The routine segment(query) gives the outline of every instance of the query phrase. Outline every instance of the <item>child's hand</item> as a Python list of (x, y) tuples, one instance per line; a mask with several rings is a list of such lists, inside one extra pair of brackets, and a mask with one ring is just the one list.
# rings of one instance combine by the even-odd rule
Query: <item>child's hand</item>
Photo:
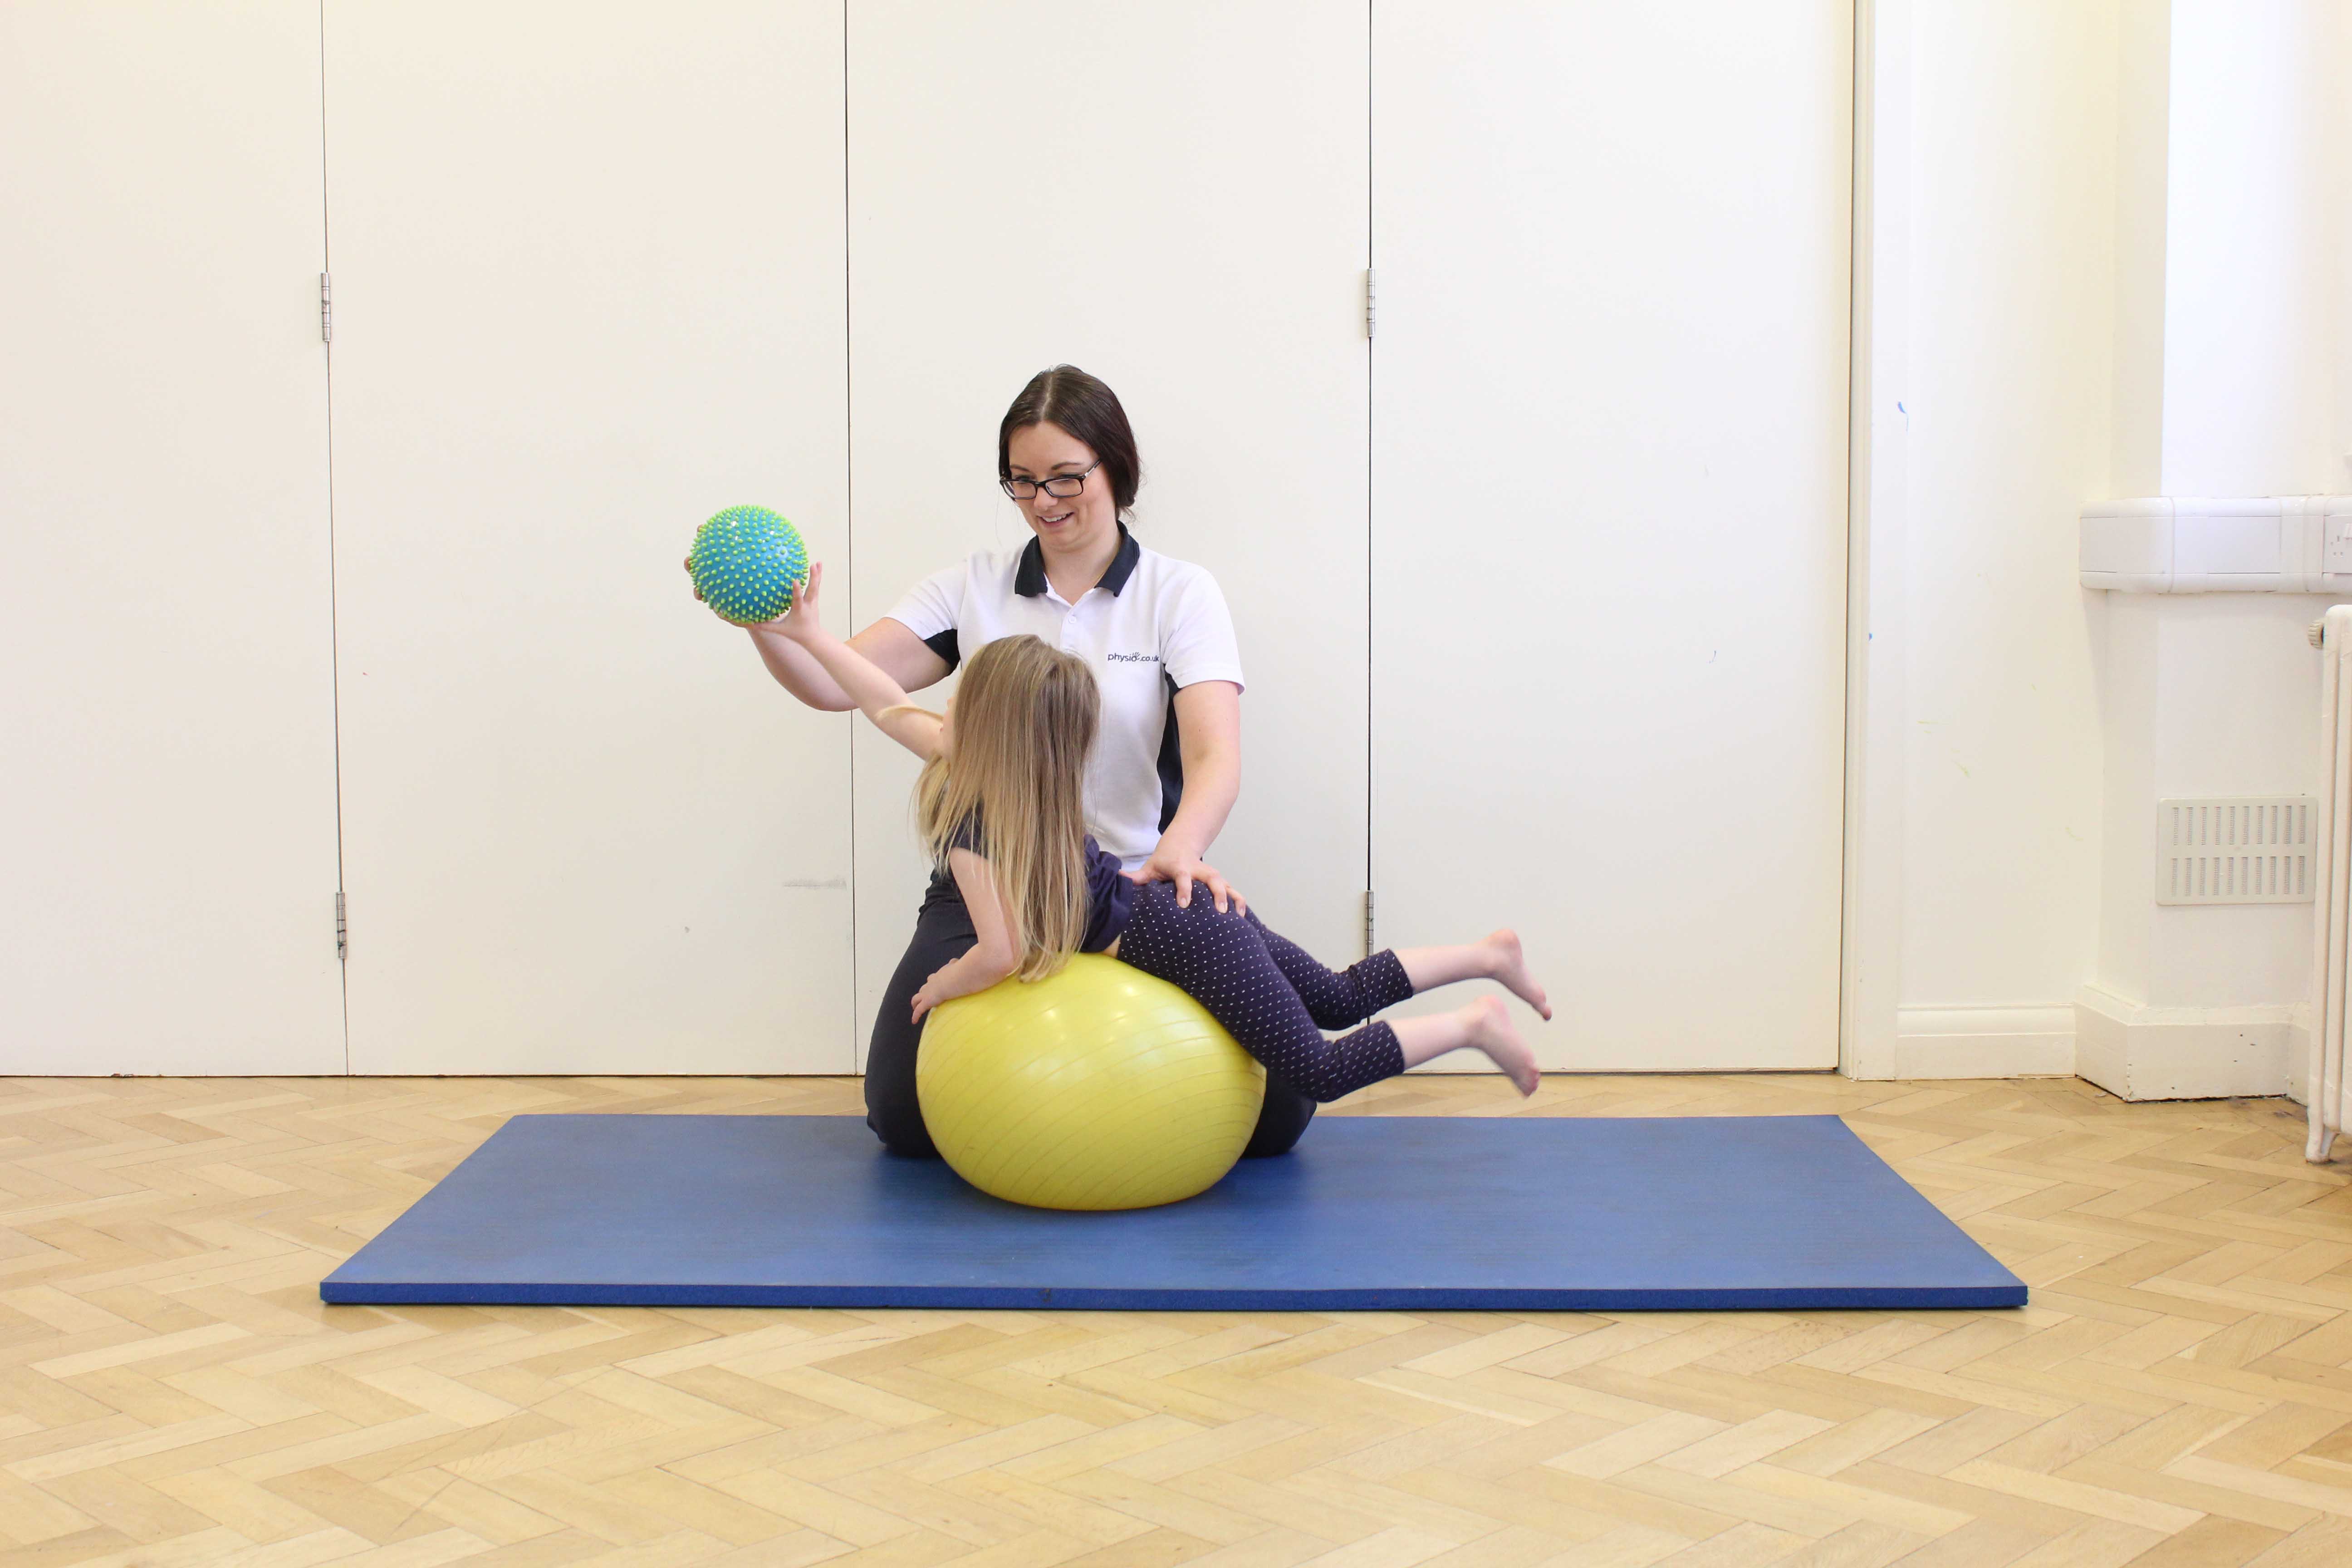
[(798, 641), (806, 641), (824, 633), (819, 601), (822, 563), (812, 563), (807, 579), (795, 595), (793, 608), (783, 616), (763, 625), (762, 628)]
[(912, 1021), (919, 1025), (929, 1010), (946, 1001), (954, 999), (964, 993), (943, 982), (948, 965), (932, 973), (915, 995), (912, 1005)]

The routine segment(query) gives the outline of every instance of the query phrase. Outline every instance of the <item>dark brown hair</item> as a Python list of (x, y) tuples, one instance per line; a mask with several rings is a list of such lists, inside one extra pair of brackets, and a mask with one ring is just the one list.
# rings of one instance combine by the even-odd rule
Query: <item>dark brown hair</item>
[(1001, 423), (998, 447), (999, 479), (1010, 479), (1009, 439), (1013, 432), (1050, 422), (1089, 447), (1101, 463), (1118, 511), (1124, 515), (1133, 507), (1141, 475), (1135, 439), (1120, 402), (1107, 384), (1074, 366), (1061, 363), (1033, 377), (1013, 402)]

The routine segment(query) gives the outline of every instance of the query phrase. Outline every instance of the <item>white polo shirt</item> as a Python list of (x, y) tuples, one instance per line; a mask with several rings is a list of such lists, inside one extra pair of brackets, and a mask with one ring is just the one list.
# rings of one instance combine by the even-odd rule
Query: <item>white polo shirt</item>
[(887, 616), (908, 626), (953, 668), (968, 655), (996, 638), (1026, 633), (1084, 658), (1096, 670), (1102, 698), (1100, 730), (1087, 778), (1086, 806), (1090, 831), (1130, 871), (1144, 864), (1176, 812), (1182, 788), (1181, 754), (1173, 700), (1177, 689), (1206, 679), (1244, 684), (1230, 614), (1213, 578), (1202, 568), (1144, 549), (1122, 525), (1120, 548), (1100, 582), (1073, 605), (1051, 587), (1035, 539), (1018, 551), (979, 553), (919, 583)]

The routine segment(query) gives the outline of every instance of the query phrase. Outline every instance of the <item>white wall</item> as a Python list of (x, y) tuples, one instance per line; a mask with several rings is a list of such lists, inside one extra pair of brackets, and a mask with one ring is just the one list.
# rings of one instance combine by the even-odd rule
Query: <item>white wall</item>
[(2105, 861), (2096, 964), (2089, 979), (2110, 997), (2144, 1007), (2214, 1009), (2288, 1005), (2301, 999), (2310, 961), (2310, 904), (2158, 906), (2154, 895), (2158, 800), (2170, 797), (2307, 794), (2316, 786), (2318, 666), (2305, 632), (2330, 601), (2308, 595), (2222, 595), (2111, 596), (2105, 645)]
[[(1849, 841), (1848, 1062), (1864, 1073), (2063, 1069), (2075, 1058), (2070, 1001), (2086, 976), (2133, 1006), (2276, 1011), (2299, 993), (2297, 910), (2155, 910), (2144, 895), (2153, 803), (2159, 794), (2307, 788), (2311, 660), (2297, 641), (2318, 600), (2249, 597), (2111, 605), (2074, 585), (2075, 511), (2085, 500), (2144, 493), (2305, 493), (2352, 489), (2352, 142), (2341, 84), (2352, 77), (2352, 7), (2333, 0), (1875, 0), (1864, 6), (1857, 411), (1855, 748)], [(33, 7), (7, 13), (0, 58), (41, 64), (7, 93), (10, 209), (72, 216), (9, 230), (11, 295), (76, 308), (10, 319), (11, 416), (3, 422), (10, 521), (32, 541), (5, 618), (25, 670), (5, 717), (11, 977), (0, 996), (120, 993), (155, 1005), (113, 1012), (116, 1041), (176, 1027), (163, 958), (213, 979), (236, 972), (213, 958), (237, 931), (295, 955), (286, 984), (323, 1017), (336, 974), (322, 963), (332, 811), (257, 781), (254, 760), (299, 755), (299, 773), (331, 770), (322, 606), (203, 575), (248, 536), (155, 528), (199, 516), (253, 528), (288, 585), (322, 575), (323, 420), (310, 290), (319, 264), (316, 21), (283, 5), (215, 16), (158, 8), (93, 25)], [(240, 740), (205, 703), (268, 679), (294, 738)], [(125, 1050), (89, 1068), (242, 1067), (233, 1011), (216, 1009), (197, 1061)], [(268, 910), (223, 911), (211, 889), (254, 890), (243, 842), (282, 856)], [(75, 68), (148, 81), (125, 105), (61, 89)], [(93, 524), (150, 530), (153, 550), (74, 552)], [(235, 348), (258, 378), (244, 394), (188, 370)], [(267, 94), (228, 93), (226, 63), (282, 78)], [(289, 437), (266, 460), (237, 454), (261, 423)], [(332, 1062), (313, 1040), (269, 1061)], [(260, 183), (226, 202), (209, 195), (226, 175)], [(129, 615), (98, 590), (129, 585)], [(15, 1051), (5, 1066), (67, 1064)]]
[(1553, 4), (1486, 9), (1384, 2), (1375, 26), (1374, 247), (1382, 306), (1373, 356), (1373, 860), (1381, 942), (1419, 946), (1513, 923), (1566, 1007), (1532, 1042), (1547, 1069), (1821, 1068), (1836, 1061), (1849, 329), (1851, 8), (1840, 0), (1730, 0), (1664, 7)]
[[(2323, 493), (2343, 486), (2344, 391), (2352, 369), (2346, 345), (2345, 120), (2339, 88), (2352, 64), (2352, 8), (2336, 0), (2153, 0), (2131, 12), (2126, 59), (2160, 55), (2162, 84), (2126, 100), (2126, 168), (2162, 133), (2161, 182), (2132, 178), (2122, 207), (2130, 249), (2119, 269), (2118, 356), (2144, 378), (2136, 388), (2117, 382), (2116, 495), (2253, 497)], [(2163, 907), (2154, 904), (2157, 801), (2173, 796), (2305, 794), (2315, 785), (2318, 663), (2304, 637), (2328, 600), (2302, 595), (2117, 595), (2109, 606), (2105, 647), (2105, 816), (2098, 960), (2081, 997), (2079, 1072), (2129, 1097), (2277, 1092), (2294, 1079), (2290, 1021), (2309, 984), (2311, 904)]]
[(2352, 9), (2340, 0), (2172, 0), (2162, 493), (2184, 497), (2329, 493), (2344, 479), (2345, 428), (2335, 404), (2347, 368), (2341, 328), (2347, 277), (2336, 239), (2343, 219), (2344, 76)]
[[(1126, 6), (1079, 50), (1036, 50), (1102, 10), (1047, 0), (967, 36), (890, 0), (692, 7), (682, 25), (633, 5), (275, 4), (228, 18), (198, 7), (6, 16), (7, 65), (39, 64), (6, 100), (12, 293), (77, 309), (44, 318), (8, 468), (62, 497), (7, 618), (31, 668), (62, 647), (104, 654), (15, 699), (37, 798), (4, 824), (8, 960), (39, 973), (59, 1050), (0, 1067), (604, 1071), (836, 1068), (849, 1064), (847, 877), (895, 952), (915, 886), (847, 852), (848, 720), (803, 713), (762, 680), (742, 641), (691, 605), (676, 563), (698, 517), (740, 499), (779, 503), (845, 566), (854, 477), (861, 609), (897, 597), (874, 567), (942, 520), (965, 543), (1010, 521), (987, 483), (989, 426), (1024, 374), (1065, 355), (1112, 374), (1146, 426), (1145, 536), (1225, 576), (1253, 674), (1247, 793), (1218, 855), (1275, 920), (1336, 960), (1354, 956), (1367, 860), (1370, 357), (1361, 313), (1371, 215), (1369, 14), (1344, 0)], [(1781, 0), (1790, 16), (1721, 1), (1593, 40), (1531, 5), (1498, 23), (1539, 31), (1594, 89), (1566, 108), (1599, 152), (1561, 173), (1613, 184), (1668, 258), (1590, 261), (1581, 322), (1608, 351), (1528, 374), (1580, 422), (1595, 526), (1617, 555), (1612, 613), (1675, 656), (1593, 676), (1646, 726), (1701, 679), (1726, 722), (1643, 731), (1593, 774), (1667, 799), (1691, 772), (1780, 749), (1800, 763), (1670, 820), (1731, 942), (1794, 930), (1802, 986), (1776, 1031), (1726, 986), (1714, 1066), (1824, 1062), (1832, 1049), (1845, 9), (1842, 0)], [(1528, 151), (1478, 72), (1453, 79), (1462, 165), (1507, 172)], [(1447, 548), (1464, 522), (1455, 467), (1496, 468), (1475, 436), (1445, 457), (1444, 499), (1402, 501), (1399, 556)], [(1682, 574), (1666, 616), (1626, 509), (1665, 506), (1691, 552), (1747, 528)], [(1780, 618), (1802, 668), (1788, 679), (1731, 635), (1711, 676), (1681, 632), (1696, 595), (1719, 634)], [(297, 981), (315, 1022), (290, 1056), (220, 1046)], [(1530, 582), (1584, 565), (1539, 515), (1508, 567)], [(1058, 153), (1040, 102), (1076, 103), (1117, 128)], [(1475, 765), (1441, 771), (1433, 808), (1459, 818), (1487, 803)], [(1526, 257), (1530, 289), (1592, 242), (1572, 224)], [(330, 234), (339, 321), (331, 353), (316, 340), (316, 284)], [(1522, 110), (1552, 114), (1560, 80), (1518, 56)], [(1710, 447), (1703, 419), (1715, 402), (1769, 409)], [(1474, 430), (1479, 398), (1509, 404), (1471, 373), (1441, 391)], [(860, 816), (903, 846), (901, 792), (883, 787)], [(1422, 268), (1424, 334), (1444, 295), (1486, 282)], [(219, 384), (242, 354), (266, 360), (267, 397)], [(1747, 875), (1704, 857), (1707, 834), (1747, 837)], [(351, 906), (351, 964), (333, 967), (336, 877)], [(237, 942), (285, 959), (278, 970), (208, 962)], [(1652, 929), (1693, 935), (1672, 897), (1651, 898)], [(211, 1036), (179, 1020), (199, 971)], [(1740, 243), (1786, 226), (1803, 239), (1773, 256)], [(1641, 839), (1590, 827), (1634, 872)], [(1806, 583), (1801, 599), (1755, 591), (1779, 570)], [(1542, 810), (1545, 758), (1512, 777)], [(1518, 444), (1538, 466), (1552, 431), (1538, 417)], [(1675, 69), (1704, 47), (1727, 86)], [(1654, 91), (1608, 60), (1639, 47)], [(264, 778), (274, 745), (308, 771)]]
[(0, 6), (0, 1072), (335, 1072), (345, 1061), (333, 920), (338, 874), (325, 355), (317, 313), (322, 252), (317, 7), (300, 0), (262, 0), (240, 6)]
[(2153, 496), (2161, 491), (2171, 28), (2171, 0), (2122, 0), (2117, 15), (2116, 146), (2110, 493), (2118, 496)]
[(1870, 638), (1856, 658), (1856, 816), (1851, 826), (1848, 1067), (1862, 1073), (1935, 1076), (2077, 1069), (2129, 1094), (2276, 1091), (2283, 1082), (2288, 1014), (2305, 983), (2307, 907), (2158, 908), (2153, 901), (2156, 801), (2172, 795), (2296, 793), (2310, 787), (2317, 669), (2301, 634), (2324, 600), (2260, 595), (2115, 599), (2076, 586), (2081, 503), (2141, 494), (2312, 494), (2343, 485), (2347, 384), (2343, 79), (2352, 9), (2332, 0), (2118, 0), (2102, 4), (1878, 0), (1873, 19), (1865, 356), (1860, 381), (1868, 483), (1855, 584)]
[(1895, 1049), (1879, 1051), (1874, 1070), (1932, 1076), (1947, 1070), (2067, 1070), (2071, 1026), (2064, 1014), (2090, 962), (2096, 926), (2100, 761), (2093, 642), (2098, 606), (2075, 585), (2076, 509), (2107, 487), (2116, 164), (2117, 7), (2113, 4), (1924, 0), (1880, 7), (1880, 99), (1906, 97), (1908, 156), (1872, 216), (1880, 245), (1907, 254), (1907, 276), (1874, 303), (1880, 321), (1898, 311), (1907, 358), (1873, 385), (1875, 439), (1906, 475), (1870, 525), (1900, 531), (1907, 565), (1871, 618), (1903, 637), (1899, 933), (1864, 933), (1879, 949), (1900, 948)]
[(841, 9), (827, 0), (703, 0), (691, 22), (625, 0), (572, 5), (555, 28), (533, 7), (423, 0), (395, 7), (330, 0), (324, 16), (328, 219), (337, 310), (333, 345), (338, 682), (350, 1064), (355, 1072), (840, 1072), (851, 1070), (849, 721), (783, 700), (738, 633), (695, 605), (679, 564), (701, 519), (739, 502), (768, 503), (797, 521), (813, 551), (837, 561), (846, 534)]
[(2083, 1070), (2126, 1093), (2277, 1091), (2289, 1013), (2304, 986), (2309, 911), (2299, 907), (2158, 908), (2152, 900), (2156, 801), (2172, 795), (2294, 793), (2310, 787), (2316, 671), (2301, 631), (2324, 601), (2294, 596), (2115, 598), (2076, 587), (2080, 504), (2134, 494), (2306, 494), (2340, 486), (2345, 423), (2344, 107), (2348, 10), (2323, 0), (2138, 0), (2065, 5), (1880, 0), (1873, 134), (1883, 142), (1865, 244), (1876, 248), (1864, 396), (1873, 479), (1860, 576), (1873, 638), (1856, 663), (1862, 734), (1848, 1061), (1856, 1071), (1913, 1075)]

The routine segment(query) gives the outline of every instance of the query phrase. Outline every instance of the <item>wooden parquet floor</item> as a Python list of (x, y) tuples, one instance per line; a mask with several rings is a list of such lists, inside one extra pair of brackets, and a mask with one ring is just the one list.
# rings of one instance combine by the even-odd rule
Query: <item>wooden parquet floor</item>
[(2126, 1105), (2074, 1079), (1891, 1085), (1801, 1076), (1555, 1078), (1522, 1110), (1494, 1079), (1412, 1077), (1362, 1093), (1335, 1114), (1837, 1114), (2034, 1288), (2025, 1310), (1951, 1313), (1340, 1315), (322, 1307), (316, 1282), (515, 1112), (844, 1112), (858, 1105), (854, 1079), (0, 1079), (0, 1561), (12, 1564), (674, 1564), (1125, 1568), (1530, 1568), (2221, 1566), (2352, 1568), (2352, 1170), (2302, 1162), (2300, 1112), (2282, 1100)]

